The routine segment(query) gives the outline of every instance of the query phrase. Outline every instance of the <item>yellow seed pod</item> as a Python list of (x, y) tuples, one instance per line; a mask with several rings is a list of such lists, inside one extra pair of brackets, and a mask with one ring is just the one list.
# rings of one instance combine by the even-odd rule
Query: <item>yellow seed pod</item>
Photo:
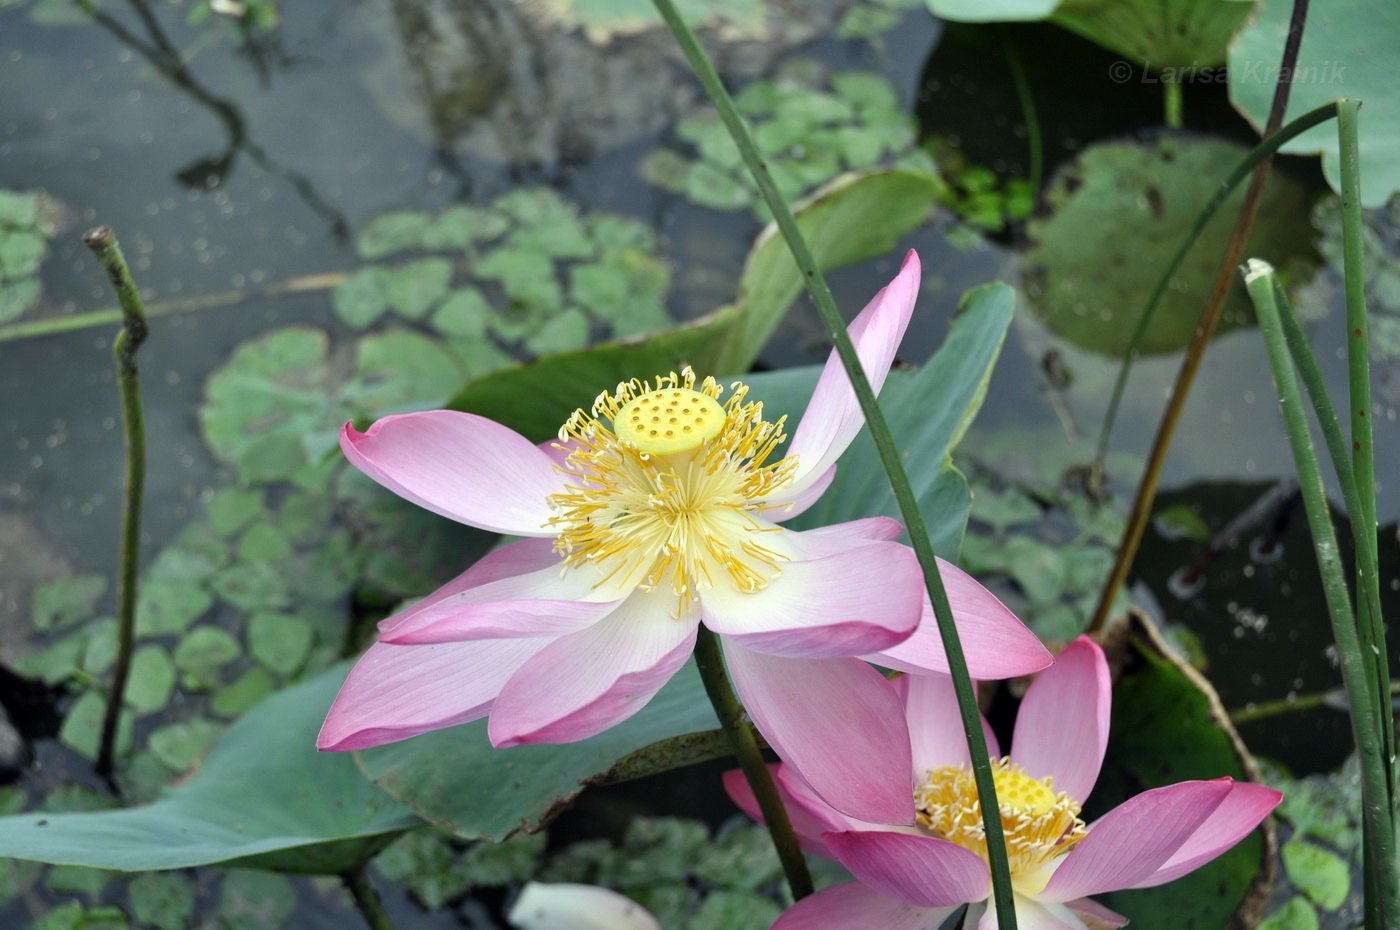
[(619, 409), (614, 418), (614, 433), (619, 439), (632, 443), (641, 452), (657, 455), (668, 455), (692, 450), (719, 435), (725, 425), (726, 413), (721, 404), (707, 395), (686, 388), (664, 388), (636, 397)]

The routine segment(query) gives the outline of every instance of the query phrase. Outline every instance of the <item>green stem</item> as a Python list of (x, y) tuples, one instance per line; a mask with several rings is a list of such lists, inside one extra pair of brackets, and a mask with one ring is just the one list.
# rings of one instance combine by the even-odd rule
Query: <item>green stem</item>
[(117, 648), (111, 687), (108, 694), (95, 770), (108, 777), (113, 770), (117, 730), (132, 658), (138, 577), (140, 526), (145, 470), (145, 441), (137, 353), (148, 333), (144, 310), (138, 291), (111, 228), (103, 226), (92, 230), (83, 236), (83, 241), (93, 252), (105, 271), (121, 308), (123, 327), (114, 340), (113, 350), (116, 363), (123, 418), (126, 453), (126, 472), (121, 533), (117, 617), (118, 621)]
[[(1090, 633), (1101, 630), (1117, 597), (1126, 580), (1148, 522), (1168, 450), (1205, 351), (1219, 323), (1227, 296), (1259, 208), (1272, 160), (1271, 154), (1263, 158), (1254, 169), (1233, 231), (1207, 302), (1184, 357), (1153, 442), (1113, 563), (1088, 628)], [(1278, 132), (1283, 123), (1310, 0), (1294, 0), (1290, 23), (1264, 136), (1269, 137)]]
[(1164, 95), (1164, 122), (1167, 127), (1173, 129), (1180, 129), (1183, 124), (1183, 99), (1182, 84), (1177, 80), (1163, 81)]
[(1319, 107), (1296, 119), (1262, 141), (1236, 166), (1199, 213), (1170, 261), (1159, 276), (1140, 315), (1121, 362), (1098, 439), (1093, 469), (1096, 483), (1100, 480), (1110, 438), (1129, 374), (1137, 357), (1139, 349), (1160, 302), (1185, 259), (1204, 229), (1242, 181), (1265, 159), (1272, 156), (1287, 142), (1336, 115), (1338, 104), (1333, 102)]
[(1367, 667), (1372, 661), (1363, 654), (1321, 476), (1290, 356), (1278, 301), (1282, 293), (1271, 265), (1251, 258), (1245, 280), (1258, 315), (1279, 396), (1323, 584), (1345, 691), (1351, 706), (1351, 720), (1361, 768), (1363, 811), (1363, 840), (1368, 858), (1377, 867), (1366, 870), (1381, 884), (1381, 894), (1366, 897), (1367, 927), (1375, 930), (1391, 927), (1386, 918), (1395, 919), (1396, 850), (1383, 750), (1383, 740), (1375, 710), (1377, 696), (1369, 689)]
[(351, 894), (357, 907), (371, 930), (394, 930), (393, 925), (383, 907), (379, 896), (367, 874), (364, 865), (362, 864), (340, 875), (342, 880)]
[(717, 637), (702, 624), (699, 628), (695, 649), (696, 663), (707, 693), (732, 749), (753, 792), (773, 841), (795, 900), (799, 900), (813, 893), (813, 884), (786, 809), (753, 733), (745, 722), (745, 713), (734, 693), (726, 671)]
[[(1257, 702), (1249, 706), (1229, 711), (1228, 715), (1232, 723), (1240, 725), (1289, 713), (1314, 709), (1320, 707), (1336, 707), (1341, 710), (1340, 701), (1345, 698), (1345, 690), (1334, 689), (1329, 691), (1264, 702)], [(1400, 683), (1391, 685), (1390, 692), (1392, 696), (1400, 695)]]
[(999, 33), (1026, 126), (1029, 164), (1028, 169), (1030, 191), (1033, 197), (1040, 189), (1043, 178), (1043, 137), (1032, 90), (1019, 52), (1013, 40), (1007, 37), (1004, 29)]
[[(1374, 448), (1370, 416), (1372, 409), (1360, 183), (1358, 121), (1359, 99), (1345, 98), (1339, 102), (1338, 127), (1341, 180), (1341, 209), (1346, 306), (1347, 310), (1350, 421), (1353, 449), (1351, 464), (1357, 490), (1357, 509), (1349, 509), (1354, 528), (1358, 527), (1356, 561), (1357, 585), (1361, 622), (1360, 634), (1365, 652), (1373, 657), (1375, 693), (1381, 702), (1377, 709), (1383, 733), (1390, 805), (1394, 805), (1395, 730), (1391, 705), (1383, 696), (1389, 692), (1388, 653), (1381, 610), (1374, 472)], [(1335, 466), (1339, 471), (1345, 466), (1339, 460)]]
[(776, 189), (763, 158), (721, 80), (671, 0), (653, 0), (724, 122), (790, 249), (849, 378), (890, 484), (913, 548), (920, 563), (953, 680), (982, 812), (999, 930), (1015, 930), (1016, 922), (1009, 868), (997, 798), (974, 689), (928, 533), (893, 438), (828, 287), (788, 206)]

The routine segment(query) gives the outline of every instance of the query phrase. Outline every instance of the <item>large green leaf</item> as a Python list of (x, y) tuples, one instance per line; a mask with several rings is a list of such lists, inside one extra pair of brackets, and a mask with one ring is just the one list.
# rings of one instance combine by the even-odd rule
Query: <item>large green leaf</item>
[[(796, 208), (796, 218), (820, 269), (827, 271), (890, 251), (899, 238), (925, 222), (944, 185), (935, 175), (906, 170), (894, 170), (863, 174), (844, 174)], [(776, 226), (770, 223), (749, 255), (740, 285), (739, 302), (744, 312), (717, 353), (714, 371), (723, 375), (747, 370), (806, 284)]]
[[(1358, 118), (1362, 205), (1380, 208), (1400, 186), (1400, 161), (1394, 154), (1400, 146), (1400, 17), (1400, 7), (1390, 0), (1316, 0), (1310, 6), (1284, 122), (1340, 97), (1356, 97), (1365, 102)], [(1236, 38), (1229, 51), (1230, 99), (1261, 130), (1266, 123), (1292, 7), (1292, 0), (1261, 0), (1257, 16)], [(1323, 171), (1334, 190), (1340, 190), (1340, 168), (1336, 125), (1328, 121), (1293, 140), (1280, 150), (1289, 154), (1321, 154)]]
[(89, 813), (53, 814), (32, 813), (0, 818), (0, 856), (124, 871), (164, 870), (219, 863), (318, 874), (341, 873), (371, 857), (393, 833), (416, 826), (420, 820), (362, 777), (349, 755), (318, 752), (313, 746), (319, 725), (347, 669), (342, 667), (268, 698), (235, 724), (211, 750), (190, 779), (144, 807)]
[(1192, 73), (1224, 62), (1230, 38), (1249, 14), (1253, 4), (1236, 0), (924, 0), (932, 13), (944, 19), (963, 22), (1021, 22), (1047, 19), (1154, 71), (1169, 68), (1192, 69)]
[[(1110, 740), (1104, 765), (1085, 814), (1090, 821), (1140, 791), (1182, 781), (1230, 776), (1238, 780), (1258, 781), (1258, 773), (1213, 689), (1204, 677), (1173, 655), (1147, 617), (1135, 613), (1129, 621), (1124, 667), (1114, 689)], [(1268, 891), (1268, 858), (1271, 854), (1261, 828), (1226, 853), (1179, 879), (1155, 888), (1120, 891), (1099, 896), (1104, 904), (1128, 917), (1138, 930), (1218, 930), (1238, 911), (1245, 926), (1253, 926)]]
[(396, 798), (413, 807), (421, 816), (464, 837), (499, 841), (520, 829), (537, 830), (568, 805), (588, 784), (607, 779), (619, 759), (645, 746), (682, 733), (713, 729), (719, 725), (692, 660), (636, 715), (599, 735), (577, 743), (528, 745), (496, 750), (489, 742), (485, 719), (357, 753), (363, 772)]

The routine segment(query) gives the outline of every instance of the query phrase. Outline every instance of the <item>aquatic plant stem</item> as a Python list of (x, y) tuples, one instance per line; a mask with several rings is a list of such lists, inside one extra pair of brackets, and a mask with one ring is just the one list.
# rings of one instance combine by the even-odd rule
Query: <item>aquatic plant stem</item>
[[(1356, 579), (1362, 644), (1372, 661), (1378, 716), (1384, 742), (1390, 806), (1395, 807), (1395, 734), (1392, 705), (1385, 696), (1390, 692), (1388, 652), (1381, 610), (1374, 469), (1368, 318), (1365, 291), (1364, 245), (1360, 191), (1358, 114), (1362, 101), (1349, 97), (1339, 101), (1338, 126), (1341, 184), (1340, 202), (1343, 238), (1343, 263), (1348, 335), (1349, 411), (1353, 453), (1350, 461), (1357, 491), (1355, 506), (1348, 502), (1348, 513), (1357, 532)], [(1338, 461), (1335, 466), (1340, 472), (1345, 463)]]
[(744, 710), (737, 700), (725, 668), (721, 649), (717, 637), (702, 624), (699, 628), (695, 648), (696, 663), (705, 689), (735, 756), (752, 790), (773, 841), (794, 899), (798, 901), (814, 892), (813, 884), (786, 809), (753, 733), (746, 724)]
[(1363, 654), (1323, 483), (1292, 365), (1279, 307), (1282, 292), (1271, 265), (1251, 258), (1244, 278), (1258, 315), (1280, 400), (1320, 571), (1345, 691), (1351, 706), (1352, 728), (1360, 762), (1362, 794), (1363, 844), (1368, 862), (1365, 910), (1367, 930), (1390, 930), (1400, 918), (1397, 908), (1396, 842), (1382, 735), (1367, 668), (1372, 658)]
[(1159, 276), (1139, 317), (1122, 359), (1098, 437), (1091, 480), (1096, 489), (1101, 481), (1109, 441), (1129, 375), (1146, 333), (1162, 299), (1183, 262), (1205, 228), (1237, 187), (1260, 162), (1276, 153), (1287, 142), (1336, 115), (1339, 104), (1331, 101), (1301, 116), (1260, 142), (1231, 172), (1208, 203), (1202, 208), (1171, 260)]
[(764, 160), (727, 91), (689, 27), (680, 16), (672, 0), (653, 0), (726, 126), (789, 247), (848, 376), (890, 484), (912, 546), (919, 561), (949, 665), (981, 807), (999, 930), (1016, 930), (1016, 920), (1009, 866), (996, 792), (975, 693), (930, 539), (896, 446), (829, 289), (790, 210), (776, 188)]
[(341, 879), (353, 897), (356, 906), (372, 930), (394, 930), (394, 926), (383, 907), (378, 893), (366, 872), (365, 867), (361, 864), (350, 870), (341, 874)]
[[(1236, 224), (1206, 305), (1184, 357), (1153, 442), (1111, 569), (1088, 627), (1090, 633), (1102, 630), (1116, 599), (1126, 580), (1148, 522), (1168, 450), (1205, 351), (1217, 327), (1247, 239), (1258, 211), (1272, 159), (1271, 153), (1255, 166)], [(1279, 76), (1264, 133), (1265, 137), (1274, 135), (1282, 125), (1307, 15), (1308, 0), (1294, 0), (1290, 25), (1281, 58)]]
[(1032, 198), (1039, 192), (1043, 179), (1043, 137), (1033, 93), (1019, 52), (1013, 40), (1008, 37), (1004, 28), (998, 28), (998, 35), (1001, 40), (1026, 127), (1028, 151), (1028, 179)]
[(1173, 129), (1180, 129), (1183, 124), (1183, 94), (1181, 82), (1175, 80), (1163, 81), (1164, 99), (1164, 122), (1167, 127)]
[(93, 252), (106, 273), (121, 308), (123, 325), (113, 344), (123, 418), (126, 455), (126, 468), (119, 562), (117, 620), (117, 649), (111, 686), (108, 693), (96, 763), (96, 772), (110, 778), (113, 768), (117, 731), (132, 659), (138, 577), (140, 528), (146, 458), (137, 351), (148, 335), (146, 318), (139, 294), (111, 227), (102, 226), (85, 233), (82, 240)]

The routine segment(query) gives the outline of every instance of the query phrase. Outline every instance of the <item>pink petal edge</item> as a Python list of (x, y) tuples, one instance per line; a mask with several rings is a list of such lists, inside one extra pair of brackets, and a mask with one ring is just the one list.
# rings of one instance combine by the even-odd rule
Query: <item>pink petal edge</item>
[(1052, 777), (1054, 790), (1064, 792), (1080, 803), (1087, 799), (1097, 779), (1107, 745), (1111, 710), (1111, 677), (1102, 649), (1083, 635), (1062, 650), (1051, 666), (1040, 674), (1027, 691), (1017, 712), (1010, 757), (1034, 778)]
[(399, 496), (450, 519), (495, 532), (525, 536), (555, 536), (545, 525), (554, 516), (546, 498), (563, 489), (563, 482), (550, 457), (514, 431), (483, 417), (452, 410), (435, 410), (383, 417), (362, 434), (347, 422), (342, 429), (340, 445), (348, 460), (362, 472)]
[(990, 875), (987, 865), (974, 853), (948, 841), (927, 836), (893, 832), (869, 831), (826, 834), (823, 838), (838, 860), (862, 882), (882, 895), (920, 907), (944, 907), (982, 900), (990, 893)]

